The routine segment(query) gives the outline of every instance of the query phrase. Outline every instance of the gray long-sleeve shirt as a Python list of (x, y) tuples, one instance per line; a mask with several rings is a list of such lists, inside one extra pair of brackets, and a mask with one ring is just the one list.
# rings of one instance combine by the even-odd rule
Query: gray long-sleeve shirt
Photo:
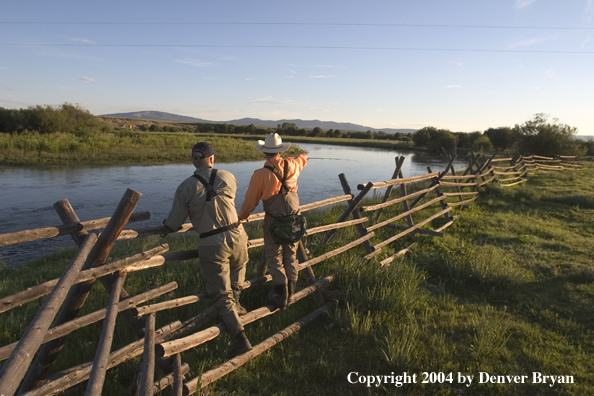
[[(214, 184), (214, 189), (218, 194), (209, 201), (206, 201), (206, 189), (200, 181), (194, 177), (189, 177), (180, 184), (176, 191), (173, 201), (171, 210), (164, 224), (174, 231), (178, 231), (189, 216), (191, 222), (195, 230), (200, 234), (229, 225), (238, 221), (237, 213), (235, 207), (235, 198), (237, 186), (235, 177), (230, 172), (218, 169)], [(194, 174), (200, 175), (205, 181), (209, 182), (212, 169), (210, 166), (203, 166), (196, 169)]]

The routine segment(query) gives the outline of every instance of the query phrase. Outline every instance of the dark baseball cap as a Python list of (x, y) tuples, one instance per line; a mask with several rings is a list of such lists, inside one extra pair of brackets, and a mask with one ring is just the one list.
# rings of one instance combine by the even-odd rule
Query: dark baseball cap
[(201, 154), (202, 158), (206, 158), (218, 153), (215, 151), (212, 145), (206, 142), (202, 142), (195, 144), (192, 148), (192, 156), (195, 152), (199, 152)]

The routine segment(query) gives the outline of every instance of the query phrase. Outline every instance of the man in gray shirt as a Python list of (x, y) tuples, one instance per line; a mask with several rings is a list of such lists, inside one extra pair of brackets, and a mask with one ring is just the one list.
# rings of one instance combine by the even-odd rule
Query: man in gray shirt
[(232, 339), (227, 355), (228, 359), (246, 352), (251, 348), (238, 314), (247, 312), (239, 304), (239, 295), (245, 279), (246, 265), (249, 259), (247, 248), (247, 235), (238, 219), (235, 207), (236, 178), (228, 171), (213, 169), (215, 150), (209, 143), (201, 142), (192, 147), (192, 161), (196, 169), (193, 175), (182, 182), (176, 191), (170, 213), (163, 223), (173, 231), (178, 231), (189, 216), (191, 223), (200, 236), (198, 248), (201, 270), (207, 291), (223, 320)]

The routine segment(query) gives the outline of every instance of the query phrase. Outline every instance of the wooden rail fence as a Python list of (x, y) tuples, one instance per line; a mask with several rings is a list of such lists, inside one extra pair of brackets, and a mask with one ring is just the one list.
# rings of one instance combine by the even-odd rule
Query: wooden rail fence
[[(333, 296), (322, 292), (323, 287), (337, 278), (338, 272), (317, 280), (311, 267), (361, 245), (365, 253), (360, 260), (367, 261), (381, 255), (380, 265), (387, 265), (414, 247), (416, 241), (390, 255), (384, 249), (403, 237), (421, 235), (442, 237), (446, 228), (453, 224), (456, 216), (450, 216), (453, 209), (467, 205), (477, 199), (480, 187), (496, 181), (502, 188), (524, 183), (531, 172), (544, 171), (577, 170), (582, 168), (577, 157), (542, 157), (488, 158), (471, 154), (468, 159), (468, 167), (462, 172), (456, 172), (454, 165), (455, 156), (451, 156), (445, 169), (439, 173), (427, 168), (427, 174), (404, 178), (401, 168), (406, 158), (397, 156), (392, 179), (357, 185), (358, 195), (353, 193), (344, 173), (339, 176), (344, 195), (300, 206), (302, 212), (342, 203), (347, 206), (335, 222), (310, 228), (307, 235), (322, 234), (315, 250), (328, 242), (337, 231), (354, 225), (359, 236), (344, 245), (311, 258), (301, 242), (298, 247), (299, 270), (309, 285), (295, 292), (288, 304), (293, 305), (308, 296), (312, 296), (318, 308), (293, 324), (254, 346), (252, 350), (193, 378), (184, 378), (190, 371), (189, 366), (183, 363), (181, 354), (214, 339), (227, 330), (224, 323), (202, 328), (217, 313), (214, 305), (183, 322), (177, 320), (155, 329), (156, 316), (159, 312), (209, 299), (206, 292), (146, 305), (142, 304), (177, 289), (177, 282), (172, 282), (131, 297), (124, 288), (127, 273), (198, 258), (197, 250), (168, 252), (169, 246), (164, 244), (124, 259), (105, 263), (116, 240), (139, 238), (171, 232), (166, 226), (123, 228), (127, 223), (149, 219), (149, 212), (133, 213), (141, 194), (128, 188), (111, 218), (81, 222), (67, 200), (58, 201), (54, 207), (64, 224), (0, 235), (0, 247), (68, 234), (80, 248), (70, 265), (60, 278), (46, 281), (17, 293), (0, 298), (0, 314), (47, 295), (45, 302), (18, 341), (0, 347), (0, 361), (5, 361), (0, 371), (0, 395), (53, 395), (87, 381), (85, 395), (101, 395), (108, 370), (140, 356), (133, 392), (139, 395), (152, 395), (171, 385), (174, 395), (193, 394), (267, 350), (331, 309)], [(94, 360), (50, 375), (51, 369), (69, 334), (102, 320), (103, 325)], [(97, 279), (109, 294), (108, 307), (82, 316), (78, 315)], [(115, 351), (111, 350), (117, 316), (122, 316), (138, 340)], [(280, 312), (272, 306), (263, 306), (248, 313), (240, 318), (245, 325)], [(270, 276), (262, 273), (244, 283), (243, 289), (262, 285), (272, 280)], [(362, 203), (370, 191), (386, 189), (380, 202)], [(264, 245), (262, 237), (248, 240), (248, 249)], [(250, 223), (264, 219), (264, 212), (249, 216)], [(187, 222), (177, 234), (192, 231), (192, 225)], [(155, 365), (162, 371), (162, 378), (155, 381)]]

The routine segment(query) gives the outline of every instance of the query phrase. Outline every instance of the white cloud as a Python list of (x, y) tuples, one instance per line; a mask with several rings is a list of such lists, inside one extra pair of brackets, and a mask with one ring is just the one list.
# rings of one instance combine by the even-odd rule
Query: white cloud
[(582, 48), (583, 50), (586, 46), (591, 40), (591, 36), (589, 35), (588, 35), (582, 44)]
[(197, 59), (190, 58), (186, 58), (182, 60), (176, 60), (176, 62), (192, 66), (203, 67), (213, 66), (213, 63), (204, 62)]
[(549, 79), (555, 77), (556, 74), (554, 70), (545, 70), (543, 75), (545, 79)]
[(334, 76), (319, 75), (315, 75), (317, 76), (310, 76), (310, 78), (318, 78), (320, 79), (331, 78)]
[(328, 65), (316, 65), (316, 67), (328, 68), (332, 68), (334, 66)]
[(83, 77), (85, 76), (79, 78), (79, 79), (84, 82), (87, 83), (95, 82), (96, 80), (92, 78), (88, 77)]
[(463, 86), (459, 85), (448, 85), (447, 88), (460, 88)]
[(516, 0), (516, 8), (520, 9), (528, 6), (537, 0)]
[(244, 80), (248, 81), (252, 81), (255, 79), (253, 78), (247, 78)]
[(76, 42), (80, 42), (88, 44), (95, 44), (95, 42), (84, 38), (71, 38), (71, 41)]
[(508, 49), (522, 47), (528, 47), (536, 45), (545, 42), (549, 41), (553, 39), (552, 37), (544, 37), (540, 38), (533, 38), (529, 39), (517, 40), (513, 42), (507, 46)]
[(594, 0), (587, 0), (586, 3), (586, 7), (583, 14), (586, 21), (590, 22), (593, 20), (594, 16)]

